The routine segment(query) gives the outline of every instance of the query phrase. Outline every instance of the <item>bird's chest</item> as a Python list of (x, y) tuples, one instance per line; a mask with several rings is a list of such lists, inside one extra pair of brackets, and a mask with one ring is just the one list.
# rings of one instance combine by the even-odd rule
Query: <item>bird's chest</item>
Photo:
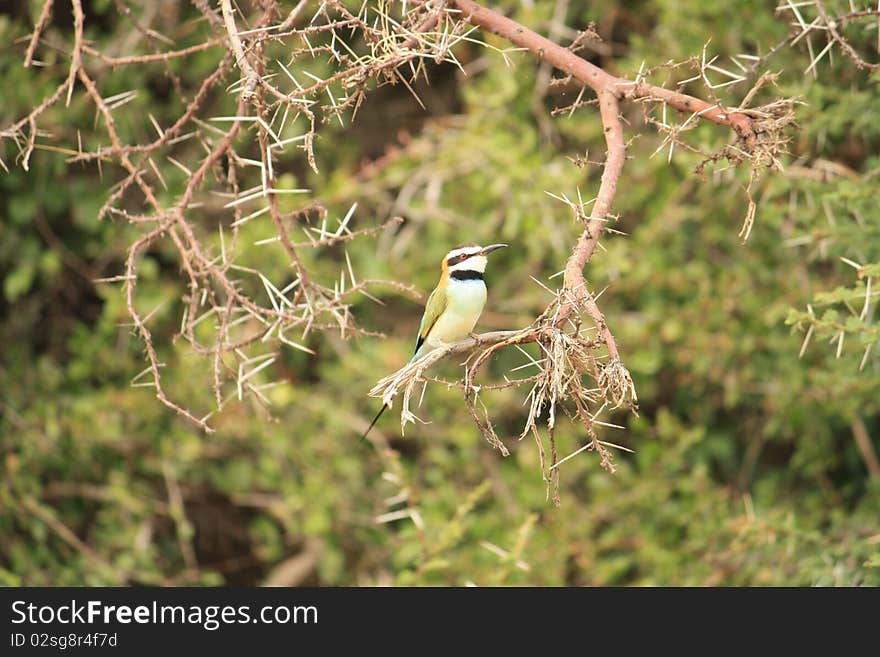
[(450, 288), (448, 294), (448, 305), (449, 309), (459, 313), (466, 314), (481, 313), (487, 298), (487, 290), (485, 284), (482, 280), (474, 280), (470, 281), (461, 281), (450, 284)]
[(451, 286), (447, 296), (447, 307), (439, 319), (431, 335), (436, 341), (448, 342), (457, 340), (467, 336), (473, 329), (485, 305), (487, 294), (485, 284), (481, 281), (465, 281)]

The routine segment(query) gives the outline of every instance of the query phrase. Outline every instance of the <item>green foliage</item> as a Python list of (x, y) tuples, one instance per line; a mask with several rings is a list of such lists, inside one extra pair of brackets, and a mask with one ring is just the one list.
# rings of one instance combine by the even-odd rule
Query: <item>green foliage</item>
[[(364, 297), (353, 308), (362, 327), (387, 333), (387, 339), (309, 335), (313, 356), (287, 348), (258, 381), (285, 383), (265, 390), (273, 406), (232, 402), (210, 418), (217, 433), (205, 436), (156, 401), (153, 388), (130, 385), (145, 366), (142, 345), (132, 334), (120, 287), (90, 281), (121, 273), (127, 247), (139, 233), (130, 225), (96, 217), (119, 172), (64, 164), (65, 155), (37, 149), (26, 173), (18, 166), (0, 175), (0, 338), (3, 344), (0, 372), (0, 585), (261, 583), (278, 565), (315, 545), (317, 559), (305, 583), (432, 585), (809, 585), (880, 584), (880, 477), (870, 478), (853, 427), (863, 421), (876, 452), (880, 433), (880, 353), (875, 312), (880, 285), (878, 81), (838, 55), (819, 64), (817, 80), (803, 74), (811, 61), (803, 44), (780, 51), (766, 66), (783, 72), (779, 92), (803, 99), (785, 172), (764, 175), (755, 190), (758, 218), (748, 244), (736, 237), (744, 214), (743, 174), (727, 170), (693, 175), (700, 157), (680, 150), (650, 157), (662, 139), (643, 125), (639, 106), (626, 105), (631, 145), (615, 208), (619, 220), (586, 272), (605, 312), (639, 392), (640, 414), (604, 417), (626, 427), (600, 436), (635, 451), (617, 453), (618, 473), (609, 475), (590, 451), (561, 464), (562, 507), (548, 504), (532, 438), (516, 441), (525, 414), (522, 390), (501, 390), (484, 397), (512, 454), (506, 460), (480, 439), (455, 388), (429, 386), (419, 413), (427, 421), (401, 437), (393, 411), (376, 428), (390, 448), (356, 444), (376, 408), (365, 393), (378, 378), (406, 362), (422, 309), (409, 299), (383, 289), (381, 307)], [(601, 169), (574, 166), (569, 158), (600, 159), (605, 147), (595, 107), (547, 122), (550, 108), (575, 100), (554, 91), (535, 102), (536, 64), (526, 54), (511, 53), (512, 68), (490, 50), (463, 43), (459, 56), (470, 75), (443, 66), (432, 70), (432, 86), (416, 87), (431, 111), (423, 113), (404, 87), (384, 88), (366, 100), (354, 125), (321, 127), (316, 175), (295, 158), (283, 163), (292, 186), (308, 185), (336, 217), (358, 202), (353, 228), (367, 228), (400, 214), (402, 227), (345, 246), (359, 278), (387, 277), (431, 290), (442, 254), (461, 241), (509, 242), (487, 271), (490, 294), (481, 329), (521, 327), (545, 307), (549, 297), (529, 276), (544, 280), (560, 270), (580, 229), (565, 206), (544, 193), (592, 195)], [(713, 54), (766, 53), (788, 30), (767, 4), (653, 0), (628, 3), (573, 4), (566, 23), (584, 28), (591, 19), (620, 55), (595, 59), (620, 75), (698, 54), (710, 37)], [(170, 395), (196, 409), (215, 406), (205, 363), (176, 341), (185, 290), (171, 249), (158, 242), (142, 259), (138, 306), (144, 313), (163, 304), (150, 320)], [(109, 90), (138, 89), (138, 97), (117, 114), (122, 137), (149, 133), (148, 111), (164, 126), (180, 114), (159, 64), (114, 71)], [(23, 69), (21, 42), (0, 50), (6, 94), (0, 115), (4, 127), (39, 103), (57, 85), (57, 68)], [(93, 107), (77, 92), (70, 108), (51, 108), (46, 120), (60, 144), (93, 137)], [(110, 3), (94, 3), (93, 41), (108, 44), (129, 28)], [(277, 244), (246, 247), (242, 261), (283, 277), (288, 259)], [(212, 70), (214, 58), (203, 52), (171, 67), (190, 91)], [(512, 16), (547, 33), (552, 5), (508, 3)], [(309, 263), (330, 285), (345, 261), (342, 246)], [(707, 124), (686, 135), (696, 144), (715, 149), (729, 139), (724, 130)], [(561, 457), (586, 443), (576, 426), (561, 421), (556, 433)], [(528, 361), (513, 349), (491, 364), (487, 382)], [(6, 45), (26, 34), (33, 22), (2, 18), (0, 36)], [(248, 223), (240, 238), (247, 246), (274, 234), (268, 221)], [(183, 182), (170, 167), (163, 199), (173, 199)], [(207, 240), (220, 241), (208, 207), (202, 228)], [(742, 85), (722, 90), (734, 105), (745, 91)], [(211, 111), (228, 113), (231, 100), (220, 94)], [(181, 9), (165, 21), (186, 26), (191, 16)], [(451, 381), (461, 373), (452, 362), (437, 371)], [(5, 141), (2, 159), (13, 165), (16, 151)], [(198, 41), (182, 27), (180, 48)], [(48, 48), (43, 57), (50, 65), (64, 57)], [(853, 42), (870, 54), (871, 39)]]

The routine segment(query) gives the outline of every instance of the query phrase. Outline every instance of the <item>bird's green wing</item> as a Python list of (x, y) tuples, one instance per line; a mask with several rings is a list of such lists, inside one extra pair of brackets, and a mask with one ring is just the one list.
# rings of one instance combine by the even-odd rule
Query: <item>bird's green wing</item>
[(421, 322), (415, 350), (416, 353), (424, 342), (436, 322), (447, 306), (447, 298), (446, 291), (438, 286), (429, 296)]

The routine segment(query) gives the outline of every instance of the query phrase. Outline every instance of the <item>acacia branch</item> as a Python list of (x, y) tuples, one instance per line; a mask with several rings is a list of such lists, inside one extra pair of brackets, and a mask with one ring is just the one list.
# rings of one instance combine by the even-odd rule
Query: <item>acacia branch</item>
[[(471, 0), (451, 0), (462, 11), (464, 19), (473, 24), (496, 34), (516, 45), (527, 49), (541, 59), (578, 79), (595, 91), (599, 101), (600, 114), (604, 129), (607, 153), (598, 194), (590, 216), (585, 222), (584, 230), (565, 268), (564, 280), (565, 298), (556, 317), (556, 325), (561, 325), (569, 316), (576, 305), (582, 304), (593, 319), (612, 359), (619, 359), (617, 344), (595, 300), (589, 292), (583, 274), (583, 269), (589, 261), (605, 228), (607, 216), (612, 206), (625, 159), (625, 145), (622, 126), (619, 116), (619, 102), (625, 88), (634, 84), (613, 76), (570, 51), (531, 30), (492, 10), (482, 7)], [(722, 121), (716, 113), (711, 115), (707, 110), (706, 116)], [(706, 103), (691, 98), (692, 103)], [(724, 121), (730, 124), (730, 119), (725, 117)]]
[(606, 226), (606, 219), (616, 194), (618, 181), (625, 161), (625, 145), (622, 126), (619, 116), (619, 104), (616, 96), (610, 90), (599, 91), (600, 114), (604, 127), (607, 153), (599, 190), (589, 218), (575, 248), (566, 265), (564, 276), (564, 287), (568, 292), (565, 302), (560, 311), (558, 321), (562, 321), (568, 317), (577, 301), (581, 302), (596, 324), (600, 335), (607, 346), (612, 359), (619, 359), (616, 343), (595, 300), (588, 290), (583, 274), (584, 268), (590, 259)]
[(461, 10), (463, 19), (472, 24), (493, 33), (530, 52), (540, 60), (545, 61), (588, 86), (599, 96), (602, 92), (609, 92), (619, 99), (642, 99), (651, 98), (663, 101), (676, 109), (697, 114), (701, 117), (715, 123), (733, 128), (742, 138), (751, 143), (755, 136), (751, 117), (741, 112), (729, 112), (719, 105), (686, 94), (656, 86), (640, 81), (633, 81), (612, 75), (587, 61), (568, 49), (491, 9), (486, 8), (471, 0), (450, 0), (450, 4)]

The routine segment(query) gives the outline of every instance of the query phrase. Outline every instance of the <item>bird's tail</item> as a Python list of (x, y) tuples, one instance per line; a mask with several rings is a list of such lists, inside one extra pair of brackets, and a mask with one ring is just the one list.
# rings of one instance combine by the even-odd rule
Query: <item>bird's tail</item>
[[(390, 406), (384, 404), (372, 421), (365, 433), (362, 435), (360, 440), (363, 441), (382, 415)], [(424, 345), (423, 343), (416, 351), (408, 364), (410, 364), (423, 355), (422, 348)]]
[(377, 414), (372, 421), (368, 428), (365, 432), (361, 437), (361, 441), (363, 441), (382, 415), (390, 406), (384, 404), (383, 405)]

